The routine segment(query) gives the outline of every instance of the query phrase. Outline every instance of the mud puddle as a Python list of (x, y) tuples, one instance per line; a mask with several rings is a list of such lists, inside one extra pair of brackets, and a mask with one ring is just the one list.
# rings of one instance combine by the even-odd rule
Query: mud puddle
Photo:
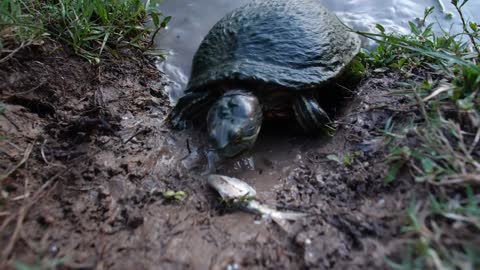
[(263, 128), (262, 133), (254, 147), (246, 153), (238, 157), (231, 160), (224, 161), (217, 172), (244, 180), (255, 188), (258, 194), (257, 196), (267, 202), (275, 204), (275, 189), (278, 188), (280, 180), (288, 176), (293, 169), (304, 163), (304, 156), (308, 151), (321, 150), (321, 147), (329, 143), (331, 139), (329, 136), (307, 136), (299, 134), (293, 134), (288, 130), (284, 130), (278, 127), (271, 127)]

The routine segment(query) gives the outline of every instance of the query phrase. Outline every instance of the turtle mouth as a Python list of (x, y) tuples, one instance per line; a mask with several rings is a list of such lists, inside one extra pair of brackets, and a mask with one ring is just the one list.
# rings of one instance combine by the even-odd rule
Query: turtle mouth
[(217, 151), (221, 156), (231, 158), (243, 153), (244, 152), (251, 148), (254, 144), (257, 138), (260, 131), (260, 126), (250, 135), (246, 135), (237, 140), (229, 142), (229, 143), (222, 147), (217, 147)]
[(217, 151), (219, 155), (223, 157), (230, 158), (234, 157), (240, 154), (249, 149), (251, 143), (245, 142), (233, 142), (221, 148), (216, 148)]

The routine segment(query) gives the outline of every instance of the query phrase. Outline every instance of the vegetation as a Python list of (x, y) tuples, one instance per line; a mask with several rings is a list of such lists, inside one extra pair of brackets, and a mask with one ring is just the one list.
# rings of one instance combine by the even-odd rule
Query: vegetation
[(433, 24), (425, 24), (434, 7), (426, 9), (424, 18), (416, 23), (410, 22), (411, 33), (407, 35), (388, 34), (382, 25), (377, 25), (379, 34), (357, 32), (379, 42), (378, 48), (371, 52), (364, 52), (361, 56), (367, 69), (394, 70), (403, 74), (403, 81), (397, 84), (401, 92), (406, 93), (411, 97), (411, 109), (418, 116), (409, 123), (396, 128), (391, 121), (387, 126), (387, 134), (390, 138), (390, 156), (391, 168), (386, 178), (386, 184), (395, 181), (401, 173), (406, 172), (413, 176), (420, 187), (415, 200), (408, 209), (403, 233), (405, 238), (399, 242), (401, 254), (393, 255), (387, 260), (392, 269), (480, 269), (480, 96), (480, 46), (480, 26), (476, 23), (466, 21), (461, 9), (469, 0), (452, 0), (451, 4), (455, 7), (462, 23), (463, 32), (454, 34), (444, 31), (442, 35), (434, 34)]
[(4, 103), (0, 101), (0, 114), (4, 114), (3, 113), (5, 109), (5, 104)]
[(183, 191), (178, 191), (168, 190), (162, 193), (162, 194), (165, 199), (169, 200), (173, 200), (182, 201), (187, 198), (187, 193)]
[[(4, 112), (6, 107), (4, 103), (0, 101), (0, 117)], [(0, 130), (0, 143), (3, 140), (5, 135), (3, 134), (3, 130)]]
[(345, 166), (350, 166), (354, 163), (355, 159), (359, 154), (358, 152), (354, 152), (352, 153), (348, 153), (341, 157), (335, 154), (331, 154), (326, 156), (327, 159), (335, 162), (340, 165)]
[[(47, 38), (62, 42), (67, 45), (77, 54), (92, 62), (99, 62), (103, 55), (107, 52), (113, 55), (118, 55), (118, 50), (123, 47), (136, 48), (142, 50), (148, 49), (158, 31), (166, 26), (171, 18), (163, 15), (156, 7), (160, 0), (107, 0), (0, 0), (0, 63), (6, 61), (22, 48), (35, 44), (40, 44)], [(151, 19), (151, 23), (146, 23), (147, 19)]]
[(16, 270), (50, 270), (57, 269), (64, 264), (65, 260), (66, 259), (63, 258), (59, 259), (49, 260), (45, 259), (41, 260), (42, 259), (37, 259), (36, 263), (34, 265), (30, 265), (20, 262), (16, 262), (15, 261), (14, 266)]

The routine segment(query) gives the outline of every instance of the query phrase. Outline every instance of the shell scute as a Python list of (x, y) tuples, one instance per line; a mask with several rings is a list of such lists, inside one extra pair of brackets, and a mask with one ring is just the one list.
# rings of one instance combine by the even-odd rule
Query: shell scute
[(225, 81), (234, 80), (240, 81), (245, 80), (277, 85), (282, 89), (297, 90), (304, 90), (320, 86), (339, 76), (360, 50), (360, 39), (343, 25), (335, 15), (331, 13), (316, 0), (255, 0), (250, 3), (229, 13), (214, 26), (202, 42), (193, 60), (191, 78), (186, 91), (205, 91), (205, 86)]

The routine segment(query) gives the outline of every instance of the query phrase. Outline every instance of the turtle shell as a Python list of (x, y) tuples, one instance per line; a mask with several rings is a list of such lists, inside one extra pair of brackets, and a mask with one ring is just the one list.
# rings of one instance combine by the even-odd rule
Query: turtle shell
[(210, 31), (202, 42), (194, 57), (191, 77), (186, 92), (197, 91), (204, 91), (207, 85), (228, 81), (252, 81), (276, 85), (283, 89), (296, 90), (305, 90), (318, 87), (337, 77), (353, 59), (360, 49), (360, 40), (355, 34), (349, 31), (335, 15), (331, 13), (316, 0), (255, 0), (233, 11), (221, 19)]

